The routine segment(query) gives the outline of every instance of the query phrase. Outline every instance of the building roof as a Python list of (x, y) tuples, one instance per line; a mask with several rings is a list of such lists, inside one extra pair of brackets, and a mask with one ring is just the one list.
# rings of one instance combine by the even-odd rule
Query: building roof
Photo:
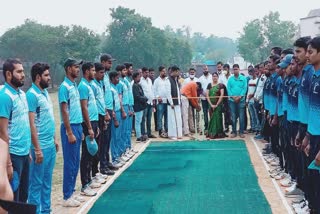
[(309, 12), (308, 17), (314, 17), (319, 16), (320, 18), (320, 8), (318, 9), (314, 9)]

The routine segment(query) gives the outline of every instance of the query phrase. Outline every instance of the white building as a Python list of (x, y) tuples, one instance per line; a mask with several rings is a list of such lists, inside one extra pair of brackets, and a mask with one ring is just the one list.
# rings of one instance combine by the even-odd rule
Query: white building
[(308, 36), (314, 37), (319, 36), (320, 36), (320, 9), (315, 9), (310, 11), (307, 17), (303, 18), (300, 19), (300, 33), (301, 37)]

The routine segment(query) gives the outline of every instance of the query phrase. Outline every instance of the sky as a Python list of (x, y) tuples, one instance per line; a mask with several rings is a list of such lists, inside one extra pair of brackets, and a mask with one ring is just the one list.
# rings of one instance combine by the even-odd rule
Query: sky
[(23, 24), (25, 19), (31, 19), (43, 24), (56, 25), (70, 25), (75, 24), (84, 26), (96, 32), (101, 33), (105, 31), (108, 25), (112, 20), (110, 16), (110, 8), (114, 8), (121, 6), (136, 10), (136, 12), (146, 17), (150, 17), (154, 26), (161, 28), (168, 25), (176, 29), (185, 26), (191, 27), (191, 32), (200, 32), (206, 35), (212, 34), (221, 37), (228, 37), (234, 39), (238, 38), (242, 29), (246, 22), (262, 17), (272, 11), (279, 11), (281, 20), (290, 20), (298, 25), (300, 18), (306, 17), (311, 9), (316, 9), (320, 8), (320, 0), (314, 0), (299, 1), (281, 0), (213, 0), (109, 0), (89, 0), (91, 1), (67, 0), (1, 0), (0, 25), (0, 36), (9, 29), (17, 26)]

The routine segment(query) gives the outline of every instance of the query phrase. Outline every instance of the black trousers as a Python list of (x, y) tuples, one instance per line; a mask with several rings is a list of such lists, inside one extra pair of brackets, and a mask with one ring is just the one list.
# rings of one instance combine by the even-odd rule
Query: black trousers
[[(101, 172), (102, 171), (108, 169), (108, 165), (110, 164), (110, 150), (111, 132), (111, 128), (110, 123), (108, 124), (105, 123), (105, 118), (103, 115), (99, 115), (99, 121), (98, 126), (100, 131), (100, 135), (98, 136), (97, 141), (99, 146), (99, 150), (97, 154), (93, 159), (92, 170), (92, 176), (96, 176), (94, 175), (99, 172), (99, 168)], [(112, 115), (112, 111), (109, 112), (109, 109), (108, 111), (110, 116)], [(98, 166), (99, 162), (100, 164), (100, 169)]]
[[(310, 179), (310, 185), (309, 183), (310, 192), (309, 199), (310, 197), (309, 203), (309, 207), (315, 210), (316, 212), (314, 213), (320, 213), (320, 174), (318, 170), (307, 170), (309, 171)], [(312, 161), (314, 160), (317, 154), (320, 150), (320, 135), (311, 135), (310, 138), (310, 145), (309, 160)]]
[(288, 128), (289, 130), (289, 159), (290, 169), (289, 173), (293, 179), (297, 179), (298, 182), (299, 178), (299, 170), (301, 167), (301, 162), (299, 159), (299, 152), (295, 146), (295, 144), (294, 146), (296, 136), (298, 131), (299, 123), (296, 121), (290, 121), (289, 124)]
[(281, 122), (279, 120), (279, 129), (280, 147), (283, 154), (284, 164), (284, 169), (286, 173), (289, 173), (290, 159), (289, 161), (290, 153), (290, 141), (288, 129), (290, 129), (287, 127), (289, 127), (287, 119), (287, 114), (285, 111), (283, 118)]
[[(85, 188), (91, 181), (91, 173), (92, 167), (93, 157), (88, 151), (86, 143), (85, 138), (84, 139), (82, 142), (82, 150), (80, 164), (80, 174), (82, 186), (82, 188)], [(91, 125), (94, 132), (95, 136), (97, 135), (98, 125), (98, 121), (91, 121)], [(85, 137), (89, 135), (87, 125), (84, 123), (82, 123), (83, 131)]]

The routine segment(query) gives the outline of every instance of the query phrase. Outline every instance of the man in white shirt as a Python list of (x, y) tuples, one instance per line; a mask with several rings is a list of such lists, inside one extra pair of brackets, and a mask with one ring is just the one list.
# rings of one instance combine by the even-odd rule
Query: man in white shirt
[(220, 60), (217, 64), (217, 72), (219, 76), (218, 82), (224, 84), (224, 86), (227, 86), (227, 80), (226, 76), (223, 71), (223, 64)]
[[(156, 101), (157, 113), (156, 111), (157, 117), (157, 128), (159, 132), (159, 136), (163, 138), (167, 138), (168, 127), (167, 108), (167, 104), (166, 91), (169, 86), (166, 69), (164, 66), (160, 66), (159, 69), (159, 77), (155, 79), (153, 87), (153, 89)], [(164, 126), (163, 123), (163, 118), (164, 120)]]
[(194, 68), (190, 68), (189, 71), (189, 77), (184, 80), (183, 85), (187, 84), (189, 82), (193, 81), (197, 82), (198, 80), (198, 78), (194, 75), (196, 74), (196, 70)]
[[(203, 74), (199, 79), (200, 84), (201, 82), (202, 89), (206, 89), (208, 85), (208, 84), (212, 82), (212, 76), (209, 72), (208, 66), (207, 65), (203, 65)], [(207, 100), (206, 97), (206, 90), (203, 90), (201, 94), (200, 94), (202, 106), (203, 111), (204, 115), (205, 130), (207, 130), (208, 126), (208, 109), (209, 105)]]
[(154, 100), (153, 88), (152, 81), (149, 77), (149, 69), (145, 67), (143, 67), (142, 70), (142, 77), (139, 84), (140, 84), (143, 90), (144, 94), (148, 99), (147, 103), (147, 107), (144, 111), (141, 128), (142, 135), (145, 137), (152, 138), (156, 138), (156, 136), (152, 135), (151, 130), (151, 121), (152, 113), (154, 106), (153, 100)]
[(260, 129), (259, 124), (260, 124), (255, 106), (254, 99), (254, 92), (255, 94), (258, 78), (257, 80), (256, 73), (254, 72), (252, 72), (252, 78), (249, 80), (248, 85), (248, 89), (246, 101), (248, 108), (250, 116), (250, 120), (251, 130), (250, 128), (249, 132), (256, 132)]

